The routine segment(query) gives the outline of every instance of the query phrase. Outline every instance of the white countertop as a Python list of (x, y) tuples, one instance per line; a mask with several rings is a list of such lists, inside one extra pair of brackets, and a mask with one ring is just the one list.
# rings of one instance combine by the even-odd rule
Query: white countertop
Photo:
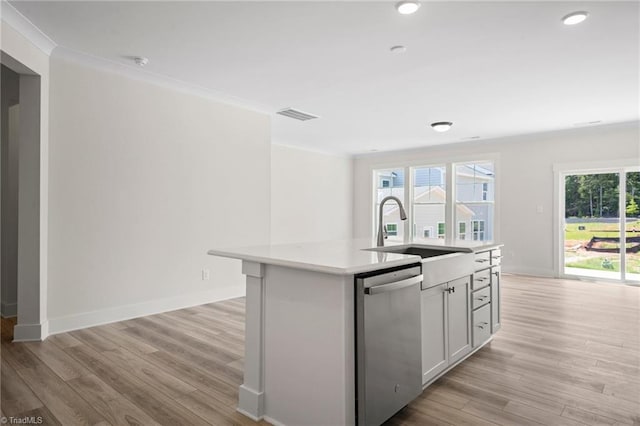
[[(213, 249), (208, 251), (209, 255), (245, 260), (260, 263), (276, 265), (327, 273), (349, 275), (380, 269), (417, 263), (422, 260), (420, 256), (391, 253), (387, 253), (365, 250), (376, 246), (375, 241), (368, 239), (345, 240), (291, 244), (267, 245), (247, 247)], [(486, 242), (445, 244), (434, 240), (434, 244), (425, 244), (426, 247), (430, 246), (462, 248), (470, 248), (475, 251), (500, 245)], [(388, 243), (385, 245), (404, 245), (401, 243)]]

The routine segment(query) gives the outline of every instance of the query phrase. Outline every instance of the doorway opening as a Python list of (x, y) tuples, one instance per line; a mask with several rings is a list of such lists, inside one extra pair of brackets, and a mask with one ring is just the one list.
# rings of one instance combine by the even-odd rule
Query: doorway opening
[(561, 276), (578, 277), (634, 283), (640, 283), (640, 170), (629, 168), (615, 168), (616, 169), (574, 171), (561, 173), (560, 179), (561, 189), (561, 212), (563, 217), (561, 231)]
[(41, 208), (41, 77), (35, 72), (1, 50), (0, 55), (1, 110), (0, 115), (1, 140), (0, 161), (0, 314), (2, 318), (2, 340), (41, 340), (46, 334), (46, 315), (41, 284)]

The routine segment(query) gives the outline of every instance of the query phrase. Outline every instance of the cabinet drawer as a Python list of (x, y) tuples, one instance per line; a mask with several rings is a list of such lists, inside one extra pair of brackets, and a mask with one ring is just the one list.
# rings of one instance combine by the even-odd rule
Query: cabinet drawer
[(491, 328), (490, 324), (491, 318), (491, 305), (490, 303), (472, 312), (473, 334), (472, 339), (473, 347), (476, 347), (490, 338), (491, 334)]
[(475, 273), (474, 272), (472, 284), (472, 289), (475, 290), (482, 288), (490, 284), (491, 276), (491, 269), (486, 269)]
[(474, 263), (476, 272), (477, 271), (487, 267), (490, 266), (491, 262), (491, 251), (487, 251), (483, 252), (475, 253), (475, 263)]
[(490, 302), (491, 300), (491, 287), (488, 286), (482, 289), (472, 293), (472, 309), (474, 310)]
[(491, 251), (491, 265), (500, 265), (501, 263), (502, 256), (501, 249), (495, 249)]

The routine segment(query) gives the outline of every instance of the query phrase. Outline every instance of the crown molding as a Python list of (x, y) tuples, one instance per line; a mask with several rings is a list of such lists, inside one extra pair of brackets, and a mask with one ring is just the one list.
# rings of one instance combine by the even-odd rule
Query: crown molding
[(0, 3), (0, 17), (2, 21), (13, 28), (48, 56), (50, 56), (53, 49), (57, 47), (57, 44), (9, 3), (5, 0), (1, 0)]
[(131, 65), (78, 51), (59, 45), (55, 50), (53, 57), (77, 63), (98, 70), (117, 74), (132, 79), (145, 82), (183, 93), (200, 97), (224, 104), (246, 109), (263, 114), (273, 115), (274, 108), (257, 102), (225, 94), (219, 91), (207, 88), (167, 76), (149, 71), (136, 65)]

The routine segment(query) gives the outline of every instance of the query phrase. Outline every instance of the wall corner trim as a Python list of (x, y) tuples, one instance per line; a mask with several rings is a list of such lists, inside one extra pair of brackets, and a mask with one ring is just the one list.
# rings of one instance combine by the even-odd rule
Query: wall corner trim
[(2, 21), (13, 28), (48, 56), (50, 56), (53, 49), (57, 47), (57, 44), (52, 40), (28, 19), (23, 15), (9, 3), (5, 0), (0, 1), (0, 16)]
[(21, 342), (42, 341), (48, 337), (48, 322), (46, 321), (39, 324), (19, 324), (15, 325), (14, 330), (14, 342)]

